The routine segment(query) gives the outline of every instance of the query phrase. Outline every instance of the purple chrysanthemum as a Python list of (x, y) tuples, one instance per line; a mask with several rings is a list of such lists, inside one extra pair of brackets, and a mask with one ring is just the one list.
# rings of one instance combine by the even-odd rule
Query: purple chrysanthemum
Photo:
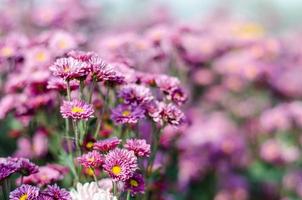
[(63, 78), (65, 80), (80, 79), (88, 75), (89, 71), (89, 65), (86, 63), (80, 61), (71, 57), (67, 57), (69, 58), (63, 58), (57, 59), (55, 63), (50, 68), (50, 69), (55, 77), (56, 76)]
[(36, 200), (39, 194), (39, 188), (29, 185), (23, 184), (18, 188), (11, 192), (9, 196), (10, 200)]
[(23, 158), (8, 158), (8, 162), (15, 166), (16, 170), (16, 172), (18, 172), (24, 176), (26, 176), (37, 173), (39, 170), (38, 166), (31, 162), (30, 161), (29, 159)]
[(123, 99), (125, 104), (133, 104), (138, 105), (145, 104), (153, 100), (153, 96), (150, 89), (142, 85), (133, 84), (130, 84), (123, 86), (119, 92), (118, 96)]
[(182, 105), (183, 104), (187, 101), (188, 97), (183, 90), (179, 87), (180, 88), (177, 88), (173, 90), (172, 90), (170, 95), (168, 95), (168, 99), (172, 100), (172, 101), (178, 105)]
[(131, 194), (134, 195), (138, 193), (144, 193), (145, 187), (144, 179), (142, 175), (139, 173), (134, 173), (132, 177), (125, 181), (125, 190), (130, 190)]
[(143, 110), (140, 106), (136, 106), (120, 104), (116, 108), (112, 109), (111, 118), (118, 124), (126, 124), (124, 123), (134, 124), (138, 122), (138, 120), (139, 120), (145, 117), (144, 112), (145, 114), (144, 108)]
[(17, 169), (16, 166), (11, 163), (11, 164), (7, 162), (6, 161), (6, 160), (0, 163), (0, 182), (5, 179), (9, 177), (11, 175), (16, 172)]
[(93, 150), (95, 151), (88, 152), (87, 154), (82, 155), (82, 156), (77, 158), (77, 161), (83, 166), (87, 168), (95, 168), (99, 167), (103, 164), (104, 160), (102, 155), (97, 151)]
[(55, 184), (56, 185), (48, 185), (46, 189), (43, 191), (43, 195), (47, 197), (51, 197), (54, 200), (71, 200), (71, 197), (68, 191), (64, 189), (62, 189)]
[(184, 92), (180, 85), (180, 83), (179, 79), (165, 75), (161, 75), (156, 78), (156, 84), (162, 92), (166, 95), (167, 99), (171, 100), (178, 105), (180, 105), (186, 102), (187, 100), (187, 96)]
[(94, 143), (94, 149), (102, 152), (107, 152), (114, 149), (115, 148), (121, 143), (121, 140), (116, 137), (111, 137), (113, 138), (110, 138), (103, 140), (98, 141)]
[(106, 172), (110, 175), (113, 180), (118, 181), (125, 181), (130, 178), (138, 167), (137, 162), (137, 158), (134, 153), (133, 151), (129, 151), (125, 149), (121, 149), (117, 148), (108, 153), (105, 157), (105, 159), (103, 167)]
[(152, 117), (154, 121), (160, 123), (162, 126), (165, 122), (166, 123), (177, 126), (183, 123), (185, 118), (184, 113), (177, 107), (171, 103), (170, 104), (166, 104), (162, 102), (158, 102), (155, 104), (155, 108), (154, 106), (149, 108), (148, 112), (151, 117)]
[(155, 80), (156, 84), (160, 89), (161, 90), (165, 93), (171, 93), (174, 89), (179, 88), (180, 84), (180, 80), (175, 77), (173, 77), (165, 75), (158, 75)]
[(119, 63), (109, 63), (108, 66), (108, 68), (113, 69), (114, 73), (115, 74), (110, 76), (104, 81), (110, 85), (119, 85), (125, 83), (125, 78), (124, 74), (122, 74), (118, 68)]
[(146, 143), (146, 140), (144, 139), (127, 139), (126, 143), (124, 144), (124, 148), (125, 148), (129, 150), (134, 152), (136, 156), (141, 157), (149, 157), (151, 152), (150, 145)]
[(91, 66), (91, 71), (93, 78), (97, 81), (108, 81), (113, 80), (116, 78), (116, 74), (118, 74), (114, 71), (112, 66), (107, 64), (107, 63), (98, 56), (93, 56), (89, 59), (89, 63)]
[(70, 101), (64, 101), (62, 107), (61, 105), (60, 111), (64, 119), (65, 118), (71, 118), (75, 120), (78, 119), (82, 119), (87, 120), (92, 117), (93, 117), (94, 109), (93, 111), (93, 106), (84, 102), (85, 101), (77, 100), (74, 100)]

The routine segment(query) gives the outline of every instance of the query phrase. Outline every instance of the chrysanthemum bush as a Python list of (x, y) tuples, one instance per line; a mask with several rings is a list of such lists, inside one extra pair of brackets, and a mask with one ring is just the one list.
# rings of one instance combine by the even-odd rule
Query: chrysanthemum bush
[[(49, 130), (55, 128), (52, 132), (53, 136), (52, 153), (57, 152), (57, 155), (52, 155), (62, 164), (49, 164), (39, 167), (28, 160), (19, 157), (26, 153), (20, 150), (16, 158), (5, 158), (1, 160), (1, 179), (3, 195), (6, 198), (22, 200), (31, 199), (72, 199), (76, 200), (95, 199), (150, 199), (152, 195), (152, 185), (158, 174), (154, 163), (162, 130), (168, 125), (179, 126), (185, 121), (185, 116), (178, 106), (185, 102), (185, 95), (181, 101), (170, 98), (174, 90), (182, 90), (179, 82), (174, 77), (158, 74), (153, 76), (152, 81), (142, 80), (143, 72), (136, 72), (125, 64), (107, 62), (94, 52), (88, 52), (73, 50), (57, 58), (49, 67), (50, 74), (47, 78), (46, 85), (41, 84), (36, 86), (49, 88), (52, 95), (57, 98), (50, 99), (51, 103), (42, 104), (49, 107), (45, 110), (32, 109), (35, 114), (28, 113), (24, 115), (30, 118), (43, 116), (48, 119), (47, 115), (57, 115), (56, 122), (41, 121), (36, 125), (43, 127), (38, 129), (42, 135), (47, 135)], [(65, 189), (61, 189), (56, 185), (50, 185), (62, 179), (70, 187), (77, 186), (70, 193)], [(19, 186), (10, 193), (9, 188), (11, 177), (18, 173), (22, 176), (15, 181)], [(149, 124), (152, 130), (150, 135), (144, 136), (141, 132), (140, 123)], [(111, 185), (105, 189), (100, 184), (106, 177)], [(102, 131), (110, 126), (110, 132), (106, 134)], [(123, 66), (123, 73), (119, 70), (121, 65)]]

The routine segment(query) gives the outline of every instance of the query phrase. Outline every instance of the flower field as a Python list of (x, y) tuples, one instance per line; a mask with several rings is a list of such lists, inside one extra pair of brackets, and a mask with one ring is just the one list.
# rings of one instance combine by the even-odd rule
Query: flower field
[(130, 16), (114, 21), (115, 13), (107, 4), (96, 1), (73, 0), (31, 1), (4, 0), (0, 2), (0, 134), (0, 199), (7, 200), (297, 200), (302, 199), (302, 62), (301, 32), (295, 28), (277, 32), (267, 24), (255, 20), (239, 18), (223, 14), (181, 21), (159, 5), (146, 10), (148, 17)]

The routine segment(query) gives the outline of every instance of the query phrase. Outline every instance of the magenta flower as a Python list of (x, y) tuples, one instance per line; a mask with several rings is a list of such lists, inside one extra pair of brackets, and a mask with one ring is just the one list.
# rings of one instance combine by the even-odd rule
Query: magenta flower
[(95, 168), (99, 167), (103, 164), (104, 160), (102, 155), (97, 151), (93, 150), (95, 151), (88, 152), (88, 153), (81, 156), (77, 158), (77, 161), (83, 166), (87, 168)]
[[(53, 165), (49, 165), (45, 166), (39, 167), (39, 172), (26, 177), (24, 177), (23, 182), (27, 184), (34, 184), (40, 186), (44, 186), (55, 182), (64, 178), (64, 174), (67, 172), (64, 172), (53, 167), (51, 166)], [(20, 179), (18, 179), (17, 182), (20, 182)]]
[(180, 82), (178, 78), (173, 77), (165, 75), (158, 75), (155, 80), (157, 87), (159, 87), (163, 92), (167, 94), (172, 93), (172, 91), (180, 86)]
[(120, 71), (118, 65), (119, 67), (119, 63), (109, 63), (108, 66), (108, 68), (110, 68), (114, 70), (114, 76), (112, 73), (111, 76), (108, 76), (105, 81), (110, 85), (120, 85), (124, 83), (125, 83), (125, 74), (124, 74)]
[(104, 153), (105, 152), (107, 152), (114, 149), (115, 148), (121, 143), (121, 140), (116, 137), (111, 137), (113, 138), (107, 138), (109, 139), (102, 140), (95, 142), (93, 148), (95, 149), (93, 150), (97, 150), (100, 151)]
[(125, 149), (121, 149), (117, 148), (108, 153), (105, 157), (104, 165), (103, 166), (104, 170), (108, 173), (113, 180), (118, 181), (125, 181), (131, 177), (138, 167), (137, 161), (137, 157), (135, 155), (133, 151), (129, 151)]
[(146, 140), (144, 139), (128, 139), (124, 145), (124, 148), (128, 149), (129, 151), (133, 151), (137, 157), (149, 157), (151, 152), (150, 145), (146, 143)]
[(73, 50), (69, 52), (68, 51), (67, 55), (73, 58), (83, 62), (88, 62), (91, 58), (92, 56), (96, 56), (96, 53), (92, 52), (88, 52), (76, 50)]
[(39, 188), (29, 185), (23, 184), (25, 185), (22, 185), (18, 188), (11, 192), (9, 196), (10, 200), (36, 200), (39, 194)]
[(62, 113), (63, 118), (70, 118), (76, 120), (81, 120), (79, 119), (87, 120), (92, 117), (93, 117), (94, 109), (93, 111), (93, 106), (84, 102), (85, 101), (77, 100), (74, 100), (70, 101), (64, 101), (63, 104), (60, 109), (61, 115)]
[(180, 82), (177, 78), (164, 75), (161, 75), (156, 78), (156, 84), (162, 92), (166, 95), (167, 99), (171, 100), (178, 105), (180, 105), (186, 102), (188, 97), (187, 96), (184, 92), (182, 88), (180, 86)]
[(65, 31), (60, 31), (57, 31), (52, 34), (50, 39), (49, 40), (49, 47), (52, 52), (57, 55), (62, 55), (62, 54), (67, 52), (76, 47), (77, 47), (77, 43), (74, 37), (69, 33)]
[(138, 193), (144, 193), (145, 187), (144, 179), (142, 175), (139, 173), (134, 173), (132, 177), (125, 181), (125, 189), (126, 191), (130, 190), (132, 195), (134, 195)]
[[(52, 77), (48, 80), (47, 85), (47, 89), (54, 90), (65, 93), (67, 89), (67, 85), (66, 81), (62, 78), (58, 77)], [(75, 80), (71, 80), (69, 83), (71, 91), (72, 90), (74, 90), (78, 88), (79, 86), (79, 81)]]
[(6, 158), (5, 160), (0, 162), (0, 182), (7, 178), (11, 175), (16, 172), (17, 169), (16, 166), (11, 163), (7, 162)]
[(54, 66), (53, 64), (50, 68), (50, 71), (52, 71), (53, 75), (59, 77), (63, 78), (65, 80), (80, 79), (84, 78), (88, 75), (89, 71), (89, 66), (88, 64), (75, 59), (71, 57), (67, 57), (69, 58), (60, 58), (55, 61)]
[(143, 109), (139, 106), (134, 106), (121, 104), (116, 107), (117, 108), (112, 109), (111, 117), (113, 121), (114, 121), (118, 124), (126, 124), (124, 123), (134, 124), (138, 122), (141, 119), (145, 117), (144, 113), (145, 113), (144, 109)]
[(149, 102), (154, 98), (149, 88), (146, 87), (142, 85), (133, 84), (129, 84), (124, 86), (123, 86), (119, 92), (118, 96), (123, 99), (125, 104), (133, 104), (138, 105), (145, 104)]
[(58, 200), (71, 200), (71, 197), (68, 191), (64, 189), (59, 188), (56, 184), (54, 185), (48, 185), (46, 189), (44, 190), (42, 194), (46, 197), (51, 197), (51, 199)]
[(162, 102), (158, 102), (160, 103), (156, 103), (155, 107), (153, 106), (148, 108), (148, 112), (151, 117), (152, 117), (154, 121), (159, 123), (162, 125), (166, 123), (177, 126), (183, 123), (185, 119), (184, 113), (181, 110), (171, 103), (170, 104), (166, 104)]
[(113, 69), (112, 65), (109, 65), (103, 60), (98, 56), (93, 56), (89, 59), (89, 63), (91, 66), (91, 71), (93, 78), (97, 81), (107, 81), (114, 80), (117, 78), (117, 74)]
[(17, 172), (18, 172), (24, 176), (26, 176), (37, 173), (39, 171), (38, 166), (33, 163), (28, 160), (30, 159), (22, 158), (12, 158), (11, 157), (10, 162), (14, 163), (14, 164), (17, 168)]
[(180, 105), (184, 104), (187, 101), (188, 97), (180, 87), (179, 88), (175, 88), (175, 89), (171, 91), (171, 95), (170, 93), (167, 98), (173, 101), (175, 104)]

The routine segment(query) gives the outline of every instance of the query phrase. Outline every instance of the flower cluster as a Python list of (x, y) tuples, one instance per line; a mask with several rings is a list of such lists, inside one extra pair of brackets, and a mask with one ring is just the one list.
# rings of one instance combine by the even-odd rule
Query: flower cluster
[(24, 184), (19, 187), (10, 193), (9, 198), (11, 200), (45, 200), (54, 199), (67, 200), (71, 200), (71, 197), (68, 191), (64, 189), (59, 188), (57, 185), (48, 185), (46, 189), (43, 191), (39, 191), (41, 190), (37, 187), (29, 185)]

